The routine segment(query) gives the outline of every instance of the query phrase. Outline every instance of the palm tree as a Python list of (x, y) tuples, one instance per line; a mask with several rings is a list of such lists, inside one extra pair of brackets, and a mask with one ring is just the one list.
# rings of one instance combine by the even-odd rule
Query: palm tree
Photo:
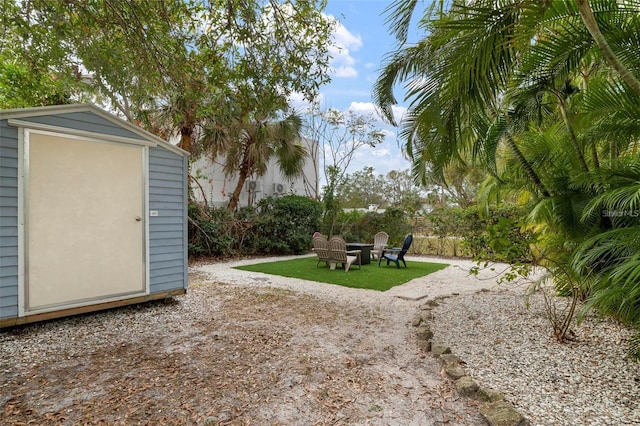
[(205, 124), (205, 132), (202, 142), (206, 150), (214, 159), (219, 156), (224, 156), (223, 170), (226, 176), (237, 175), (238, 181), (227, 206), (228, 210), (233, 211), (237, 208), (241, 192), (247, 179), (252, 176), (259, 177), (265, 175), (270, 160), (275, 158), (283, 177), (291, 178), (302, 176), (305, 159), (308, 155), (307, 149), (301, 144), (302, 118), (296, 113), (291, 112), (278, 120), (276, 112), (271, 113), (244, 115), (228, 115), (226, 124), (222, 127), (219, 123)]
[[(541, 225), (557, 263), (566, 271), (570, 261), (586, 287), (577, 289), (595, 306), (608, 307), (620, 300), (640, 313), (640, 290), (628, 287), (624, 297), (620, 294), (621, 283), (631, 282), (640, 272), (634, 263), (606, 262), (607, 274), (594, 275), (592, 261), (611, 258), (624, 247), (633, 247), (618, 229), (630, 230), (629, 223), (594, 219), (595, 206), (617, 208), (633, 205), (640, 197), (633, 183), (616, 180), (606, 184), (605, 171), (615, 167), (618, 173), (634, 170), (629, 161), (618, 162), (626, 157), (635, 159), (640, 138), (640, 86), (637, 81), (640, 74), (640, 1), (593, 0), (537, 1), (455, 0), (451, 2), (437, 2), (422, 15), (418, 25), (428, 34), (416, 44), (407, 45), (406, 36), (417, 2), (397, 1), (388, 9), (391, 28), (400, 41), (397, 50), (391, 53), (374, 87), (374, 99), (385, 116), (392, 123), (391, 107), (395, 104), (394, 87), (404, 83), (410, 105), (406, 120), (400, 124), (405, 149), (414, 162), (413, 169), (417, 178), (427, 170), (441, 171), (459, 158), (469, 158), (483, 166), (490, 176), (485, 188), (518, 193), (531, 203), (532, 213), (528, 219), (531, 225)], [(610, 294), (598, 289), (615, 289)], [(623, 318), (635, 318), (618, 311)], [(595, 196), (600, 201), (590, 205)]]

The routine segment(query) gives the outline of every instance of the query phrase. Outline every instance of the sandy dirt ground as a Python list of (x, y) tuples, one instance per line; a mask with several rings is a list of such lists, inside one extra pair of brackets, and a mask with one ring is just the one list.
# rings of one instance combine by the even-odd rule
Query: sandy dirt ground
[(485, 425), (474, 403), (459, 397), (441, 371), (440, 363), (419, 349), (411, 323), (419, 303), (388, 294), (308, 283), (309, 291), (294, 288), (301, 285), (277, 278), (243, 275), (231, 270), (227, 280), (221, 271), (202, 265), (191, 268), (189, 292), (169, 303), (156, 302), (0, 331), (0, 423), (5, 425), (40, 424), (104, 424), (327, 425)]

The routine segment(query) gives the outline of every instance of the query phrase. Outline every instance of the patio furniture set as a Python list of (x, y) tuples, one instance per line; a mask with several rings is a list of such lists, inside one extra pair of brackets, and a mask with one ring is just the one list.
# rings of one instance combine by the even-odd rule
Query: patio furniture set
[(360, 269), (362, 265), (370, 264), (371, 260), (377, 258), (379, 267), (382, 260), (385, 259), (388, 265), (393, 261), (398, 269), (401, 262), (407, 267), (404, 257), (411, 244), (413, 239), (412, 234), (406, 237), (402, 247), (392, 248), (386, 248), (389, 236), (384, 232), (379, 232), (375, 235), (373, 244), (357, 242), (347, 243), (341, 236), (334, 236), (329, 239), (317, 232), (313, 236), (313, 250), (316, 254), (318, 258), (317, 266), (324, 261), (333, 271), (339, 264), (347, 273), (352, 264), (357, 263)]

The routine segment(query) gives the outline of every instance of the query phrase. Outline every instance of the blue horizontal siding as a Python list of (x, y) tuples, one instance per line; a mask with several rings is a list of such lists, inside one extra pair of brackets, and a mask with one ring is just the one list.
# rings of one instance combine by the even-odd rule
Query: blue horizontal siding
[(183, 234), (182, 230), (178, 231), (165, 231), (155, 232), (150, 235), (150, 240), (158, 240), (158, 239), (162, 240), (171, 241), (174, 243), (180, 243), (182, 238)]
[[(1, 297), (8, 299), (11, 297), (17, 297), (18, 293), (17, 278), (11, 282), (16, 284), (12, 286), (3, 287), (2, 290)], [(11, 277), (7, 277), (8, 280)]]
[(0, 311), (2, 314), (1, 318), (13, 318), (18, 316), (18, 310), (17, 303), (15, 306), (13, 301), (15, 297), (11, 296), (6, 298), (0, 296)]
[[(17, 168), (9, 167), (0, 167), (0, 179), (10, 181), (11, 179), (15, 180), (15, 184), (17, 187), (17, 172), (18, 174)], [(0, 185), (5, 185), (1, 183), (0, 183)], [(10, 185), (8, 182), (6, 185)]]
[(0, 120), (0, 278), (0, 318), (9, 318), (17, 316), (18, 312), (18, 185), (18, 129), (8, 126), (7, 120)]
[[(18, 241), (17, 236), (0, 236), (0, 246), (3, 247), (17, 246), (18, 245)], [(0, 231), (0, 235), (2, 233), (1, 229)]]
[[(0, 278), (4, 279), (8, 279), (17, 278), (18, 274), (18, 266), (16, 265), (10, 265), (12, 266), (2, 264), (1, 266), (0, 264)], [(17, 293), (17, 288), (16, 291)]]
[(186, 224), (186, 158), (160, 147), (149, 149), (149, 209), (158, 212), (158, 216), (149, 217), (149, 252), (150, 289), (152, 293), (187, 287)]
[[(13, 217), (1, 217), (0, 215), (0, 238), (13, 237), (18, 237), (18, 230), (17, 226), (13, 226), (12, 223), (17, 222), (17, 218)], [(8, 223), (8, 226), (1, 226), (5, 221)], [(17, 247), (17, 242), (16, 245)]]
[(0, 188), (2, 188), (3, 193), (1, 194), (0, 195), (4, 195), (4, 191), (11, 191), (15, 190), (17, 195), (17, 178), (12, 178), (0, 177)]
[(75, 112), (71, 113), (67, 113), (39, 116), (24, 118), (21, 120), (30, 122), (74, 129), (90, 132), (139, 140), (145, 140), (142, 136), (130, 131), (123, 127), (91, 112)]
[(157, 197), (161, 200), (163, 196), (182, 196), (183, 192), (184, 192), (183, 188), (172, 188), (152, 187), (154, 188), (149, 188), (149, 193), (152, 195), (156, 195), (160, 197)]
[(165, 202), (158, 201), (154, 202), (150, 202), (149, 207), (151, 210), (158, 211), (158, 215), (161, 215), (169, 217), (175, 217), (181, 212), (182, 208), (182, 204), (175, 202)]
[(177, 266), (182, 267), (182, 258), (180, 257), (181, 258), (170, 259), (166, 259), (161, 262), (156, 262), (155, 261), (154, 266), (153, 270), (156, 275), (157, 273), (165, 268), (172, 268)]
[(18, 157), (18, 151), (17, 147), (12, 147), (4, 146), (0, 145), (0, 157), (7, 158), (13, 158), (17, 159)]
[[(177, 244), (179, 241), (175, 241), (176, 244), (171, 244), (163, 240), (150, 240), (150, 251), (151, 259), (153, 259), (153, 256), (157, 254), (166, 254), (179, 252), (183, 248), (182, 244)], [(166, 245), (157, 245), (160, 243), (166, 243)], [(151, 244), (151, 242), (152, 241), (155, 243)], [(152, 262), (154, 260), (149, 260)]]

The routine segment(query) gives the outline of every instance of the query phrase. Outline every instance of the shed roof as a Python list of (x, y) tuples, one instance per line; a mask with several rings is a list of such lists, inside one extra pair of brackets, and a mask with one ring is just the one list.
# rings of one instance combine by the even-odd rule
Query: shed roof
[(184, 156), (189, 156), (188, 152), (156, 136), (149, 132), (91, 104), (66, 104), (60, 105), (0, 110), (0, 120), (16, 120), (47, 116), (58, 116), (63, 114), (78, 113), (91, 113), (129, 132), (138, 136), (142, 140), (149, 142), (154, 146), (159, 145), (169, 150)]

